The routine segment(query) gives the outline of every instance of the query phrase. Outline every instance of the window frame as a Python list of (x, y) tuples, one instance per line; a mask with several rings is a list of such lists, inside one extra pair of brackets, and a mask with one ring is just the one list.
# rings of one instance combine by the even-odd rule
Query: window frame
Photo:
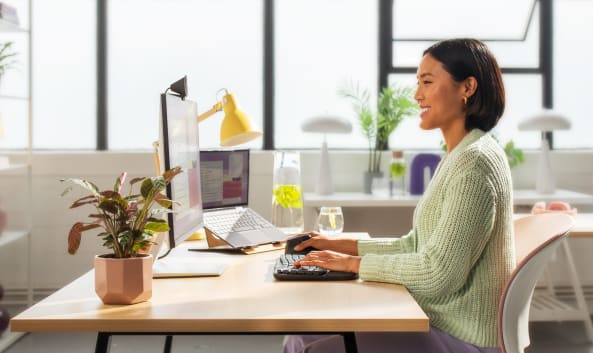
[[(274, 75), (275, 61), (274, 55), (275, 21), (274, 0), (263, 0), (264, 21), (263, 42), (263, 126), (264, 133), (263, 150), (275, 150), (274, 137), (275, 128), (274, 111), (274, 101), (275, 79)], [(542, 75), (542, 101), (544, 108), (553, 109), (553, 0), (534, 0), (534, 7), (539, 2), (539, 64), (536, 68), (508, 67), (501, 68), (503, 74), (529, 74)], [(108, 150), (108, 84), (107, 80), (108, 66), (107, 48), (108, 44), (108, 0), (97, 0), (97, 125), (97, 150)], [(377, 91), (388, 84), (388, 78), (390, 74), (415, 74), (416, 67), (393, 66), (393, 42), (398, 40), (394, 39), (393, 26), (393, 7), (396, 0), (379, 0), (378, 63), (378, 72)], [(546, 137), (553, 149), (553, 132), (548, 132)], [(529, 17), (533, 18), (534, 8)], [(426, 38), (421, 41), (432, 41)]]
[[(542, 100), (543, 108), (553, 109), (553, 0), (534, 0), (529, 19), (523, 38), (518, 41), (524, 41), (537, 6), (539, 10), (539, 51), (538, 55), (539, 61), (538, 66), (533, 68), (517, 67), (501, 67), (502, 74), (525, 74), (542, 75)], [(414, 41), (415, 39), (407, 38), (403, 40), (397, 40), (393, 28), (393, 8), (397, 0), (379, 0), (379, 65), (378, 90), (388, 85), (389, 75), (394, 74), (416, 74), (416, 67), (400, 66), (393, 66), (393, 43), (399, 41)], [(553, 148), (553, 132), (546, 132), (545, 136), (551, 149)], [(417, 42), (433, 42), (439, 39), (418, 39)], [(494, 40), (483, 39), (486, 43)], [(517, 41), (517, 40), (504, 40), (499, 41)]]

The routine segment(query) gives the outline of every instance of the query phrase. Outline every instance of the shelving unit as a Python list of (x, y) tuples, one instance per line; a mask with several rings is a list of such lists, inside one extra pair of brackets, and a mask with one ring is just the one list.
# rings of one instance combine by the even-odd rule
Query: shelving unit
[[(26, 113), (16, 117), (26, 122), (26, 134), (21, 138), (26, 139), (26, 152), (24, 160), (21, 164), (12, 163), (0, 166), (0, 180), (4, 180), (4, 185), (18, 185), (17, 190), (9, 190), (11, 199), (4, 199), (3, 203), (7, 210), (8, 216), (8, 224), (0, 236), (0, 256), (7, 256), (2, 252), (9, 252), (16, 248), (20, 253), (7, 255), (19, 262), (18, 268), (13, 269), (25, 272), (26, 278), (23, 282), (19, 278), (13, 282), (19, 284), (12, 288), (3, 283), (5, 290), (4, 298), (0, 302), (0, 306), (7, 307), (12, 314), (33, 304), (31, 248), (32, 226), (31, 208), (32, 204), (32, 108), (32, 51), (31, 28), (32, 0), (10, 0), (2, 2), (17, 8), (21, 26), (0, 18), (0, 43), (12, 39), (23, 48), (23, 52), (19, 53), (20, 61), (19, 71), (27, 73), (21, 82), (17, 82), (18, 88), (14, 89), (9, 82), (3, 83), (3, 87), (0, 93), (0, 108), (10, 103), (22, 109)], [(14, 333), (9, 330), (0, 335), (0, 352), (4, 351), (21, 337), (23, 333)], [(0, 155), (5, 155), (7, 150), (0, 145)], [(9, 118), (5, 114), (4, 123)], [(5, 134), (11, 133), (5, 130)], [(6, 192), (6, 188), (1, 191)]]

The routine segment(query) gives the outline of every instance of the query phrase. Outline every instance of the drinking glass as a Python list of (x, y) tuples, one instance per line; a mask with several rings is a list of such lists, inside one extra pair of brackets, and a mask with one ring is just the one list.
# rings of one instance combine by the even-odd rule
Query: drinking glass
[(341, 207), (321, 207), (319, 216), (318, 221), (318, 228), (320, 233), (326, 235), (332, 236), (340, 233), (343, 231), (344, 221), (343, 215)]

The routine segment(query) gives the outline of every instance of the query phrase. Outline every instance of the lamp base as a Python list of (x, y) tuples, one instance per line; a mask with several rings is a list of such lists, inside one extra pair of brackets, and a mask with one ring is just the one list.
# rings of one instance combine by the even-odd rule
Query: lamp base
[(330, 165), (327, 143), (324, 141), (321, 148), (320, 155), (320, 161), (319, 168), (318, 181), (316, 187), (316, 193), (320, 195), (329, 195), (333, 194), (333, 184)]
[(538, 172), (536, 180), (536, 191), (541, 194), (551, 194), (555, 193), (555, 182), (550, 160), (550, 152), (549, 147), (548, 140), (542, 137), (541, 151), (538, 168)]

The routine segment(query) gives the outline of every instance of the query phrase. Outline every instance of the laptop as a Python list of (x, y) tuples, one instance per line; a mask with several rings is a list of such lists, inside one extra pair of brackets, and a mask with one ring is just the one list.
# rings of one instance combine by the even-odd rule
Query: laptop
[(249, 176), (250, 153), (248, 149), (239, 150), (208, 150), (200, 151), (200, 169), (202, 200), (204, 215), (204, 227), (216, 237), (233, 248), (238, 249), (254, 247), (261, 245), (281, 243), (286, 240), (287, 235), (256, 212), (248, 207), (249, 193)]

